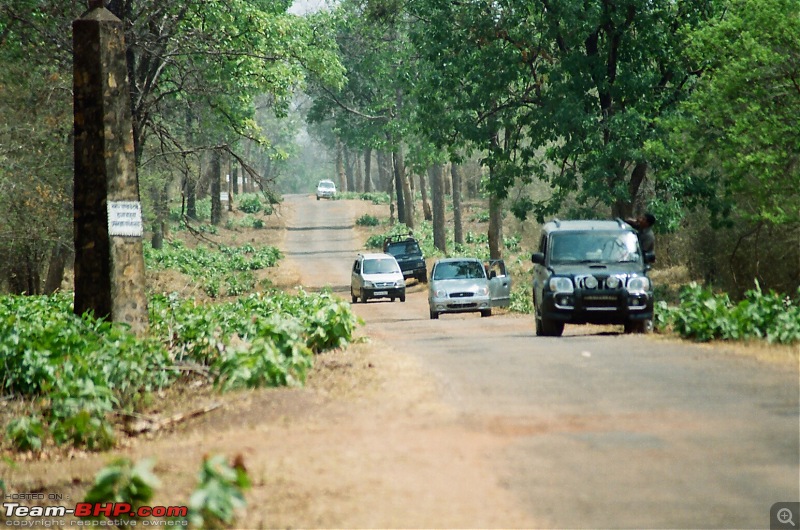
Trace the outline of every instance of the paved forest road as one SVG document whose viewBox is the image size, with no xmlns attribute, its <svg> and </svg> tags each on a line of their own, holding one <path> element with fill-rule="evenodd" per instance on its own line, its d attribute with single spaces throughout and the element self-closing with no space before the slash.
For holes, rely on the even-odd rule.
<svg viewBox="0 0 800 530">
<path fill-rule="evenodd" d="M 718 349 L 655 337 L 636 337 L 569 326 L 563 338 L 535 338 L 531 319 L 514 315 L 443 316 L 437 321 L 429 321 L 425 291 L 418 285 L 410 289 L 406 303 L 378 301 L 353 306 L 365 322 L 365 333 L 420 361 L 435 381 L 440 400 L 457 412 L 458 422 L 467 429 L 503 440 L 489 457 L 491 472 L 485 477 L 506 491 L 525 514 L 542 526 L 562 528 L 769 528 L 770 506 L 775 502 L 800 500 L 800 415 L 798 367 L 758 361 Z M 284 246 L 289 259 L 301 260 L 301 283 L 314 288 L 330 285 L 343 297 L 348 297 L 349 267 L 361 244 L 351 228 L 354 220 L 347 201 L 316 201 L 311 197 L 286 197 L 294 212 Z M 419 489 L 427 488 L 420 473 Z"/>
</svg>

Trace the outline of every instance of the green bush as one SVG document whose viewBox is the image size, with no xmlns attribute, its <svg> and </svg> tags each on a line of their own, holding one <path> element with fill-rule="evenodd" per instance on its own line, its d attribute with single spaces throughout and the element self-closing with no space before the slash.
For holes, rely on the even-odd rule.
<svg viewBox="0 0 800 530">
<path fill-rule="evenodd" d="M 661 329 L 672 329 L 683 337 L 699 341 L 708 341 L 716 339 L 731 340 L 763 339 L 767 341 L 787 344 L 800 341 L 800 288 L 797 301 L 772 291 L 764 293 L 757 283 L 755 289 L 747 291 L 743 300 L 734 305 L 727 293 L 716 294 L 712 291 L 693 282 L 681 290 L 679 306 L 670 308 L 665 302 L 659 302 L 656 314 L 656 325 Z"/>
<path fill-rule="evenodd" d="M 134 411 L 143 401 L 142 397 L 171 384 L 180 376 L 177 365 L 186 362 L 207 367 L 212 380 L 222 389 L 271 385 L 295 385 L 304 383 L 315 352 L 344 345 L 351 341 L 358 321 L 346 302 L 328 292 L 292 295 L 276 291 L 265 294 L 259 293 L 224 303 L 204 304 L 171 296 L 157 295 L 150 299 L 150 337 L 138 338 L 124 325 L 72 314 L 72 296 L 65 294 L 43 297 L 0 296 L 0 390 L 2 394 L 31 398 L 44 397 L 40 411 L 28 417 L 12 420 L 6 427 L 6 438 L 19 450 L 34 450 L 41 446 L 49 433 L 56 444 L 69 444 L 94 450 L 107 449 L 115 443 L 114 429 L 108 418 L 118 410 Z M 253 266 L 246 259 L 239 267 Z"/>
<path fill-rule="evenodd" d="M 364 214 L 356 220 L 356 225 L 361 226 L 377 226 L 381 223 L 378 218 L 369 214 Z"/>
<path fill-rule="evenodd" d="M 260 270 L 275 266 L 282 255 L 276 247 L 266 247 L 256 248 L 249 244 L 238 247 L 221 247 L 213 249 L 202 246 L 190 250 L 181 240 L 165 243 L 162 249 L 156 250 L 146 243 L 143 250 L 147 267 L 157 270 L 162 269 L 173 269 L 189 276 L 201 286 L 208 296 L 215 298 L 221 295 L 236 296 L 245 294 L 255 287 L 255 277 L 251 271 Z"/>
<path fill-rule="evenodd" d="M 262 211 L 262 203 L 260 197 L 257 195 L 259 194 L 251 193 L 240 195 L 238 203 L 238 209 L 243 212 L 251 214 L 254 214 Z"/>
<path fill-rule="evenodd" d="M 12 419 L 7 426 L 6 431 L 7 438 L 10 440 L 15 448 L 20 451 L 39 451 L 42 447 L 42 441 L 46 434 L 46 429 L 42 422 L 41 418 L 36 414 Z"/>
</svg>

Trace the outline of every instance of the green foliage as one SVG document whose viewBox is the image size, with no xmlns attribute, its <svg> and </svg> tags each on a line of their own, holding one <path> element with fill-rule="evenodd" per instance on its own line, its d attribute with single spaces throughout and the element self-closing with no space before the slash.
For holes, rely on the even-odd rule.
<svg viewBox="0 0 800 530">
<path fill-rule="evenodd" d="M 150 502 L 153 497 L 155 489 L 160 486 L 160 481 L 153 473 L 154 459 L 143 460 L 133 465 L 128 458 L 119 458 L 98 472 L 93 485 L 84 498 L 84 502 L 93 503 L 128 503 L 135 509 Z"/>
<path fill-rule="evenodd" d="M 239 197 L 238 209 L 243 212 L 253 214 L 262 211 L 263 208 L 259 194 L 249 193 L 248 194 L 244 194 Z"/>
<path fill-rule="evenodd" d="M 0 297 L 0 388 L 4 394 L 46 398 L 41 420 L 36 416 L 14 420 L 6 428 L 6 437 L 19 449 L 37 449 L 49 432 L 56 444 L 68 444 L 93 450 L 107 449 L 115 443 L 114 430 L 108 418 L 116 410 L 132 410 L 142 402 L 142 397 L 173 383 L 179 374 L 174 367 L 176 363 L 191 361 L 207 367 L 215 383 L 222 389 L 271 385 L 298 385 L 303 383 L 313 361 L 313 353 L 345 345 L 352 339 L 358 320 L 346 302 L 328 292 L 292 295 L 277 291 L 266 294 L 258 293 L 229 302 L 210 305 L 159 295 L 150 300 L 151 334 L 150 338 L 138 338 L 122 325 L 73 314 L 71 297 L 65 294 L 48 297 Z"/>
<path fill-rule="evenodd" d="M 46 428 L 41 419 L 38 415 L 33 415 L 15 418 L 11 420 L 7 426 L 6 431 L 7 437 L 18 451 L 39 451 L 42 447 L 42 440 L 47 434 Z"/>
<path fill-rule="evenodd" d="M 249 244 L 238 247 L 220 247 L 215 250 L 202 246 L 192 249 L 188 248 L 181 240 L 165 243 L 163 249 L 155 250 L 149 245 L 144 246 L 145 261 L 148 267 L 155 269 L 174 269 L 189 276 L 203 287 L 204 291 L 213 298 L 223 295 L 234 296 L 245 294 L 253 289 L 255 281 L 252 271 L 275 266 L 281 257 L 280 251 L 275 247 L 263 247 L 258 249 Z"/>
<path fill-rule="evenodd" d="M 361 226 L 377 226 L 381 223 L 378 218 L 372 215 L 368 214 L 364 214 L 356 220 L 356 225 Z"/>
<path fill-rule="evenodd" d="M 528 284 L 527 283 L 519 285 L 517 281 L 512 287 L 509 309 L 514 312 L 526 314 L 533 314 L 533 307 L 532 294 Z"/>
<path fill-rule="evenodd" d="M 369 237 L 365 244 L 366 248 L 375 249 L 382 249 L 384 241 L 387 237 L 398 235 L 408 235 L 411 231 L 405 224 L 397 223 L 390 227 L 390 229 L 382 234 L 376 234 Z M 418 235 L 414 236 L 419 239 Z"/>
<path fill-rule="evenodd" d="M 168 353 L 155 339 L 139 339 L 124 326 L 93 319 L 89 314 L 80 317 L 73 315 L 71 296 L 61 294 L 50 297 L 23 297 L 9 296 L 0 298 L 0 380 L 3 392 L 31 397 L 48 396 L 50 405 L 44 412 L 54 439 L 58 443 L 68 443 L 93 449 L 104 449 L 114 443 L 106 416 L 114 407 L 132 407 L 136 395 L 163 387 L 173 379 L 175 374 L 168 369 L 171 363 Z"/>
<path fill-rule="evenodd" d="M 346 345 L 352 338 L 357 321 L 348 304 L 327 292 L 308 294 L 302 291 L 295 296 L 275 291 L 268 293 L 257 293 L 229 302 L 211 305 L 199 304 L 192 300 L 180 300 L 175 296 L 155 296 L 151 303 L 152 318 L 151 331 L 165 340 L 180 344 L 179 360 L 187 359 L 208 366 L 217 385 L 228 388 L 302 384 L 310 367 L 312 353 Z"/>
<path fill-rule="evenodd" d="M 490 212 L 487 210 L 484 210 L 477 212 L 471 217 L 471 221 L 476 222 L 485 223 L 489 221 L 490 217 Z"/>
<path fill-rule="evenodd" d="M 198 528 L 222 528 L 231 524 L 234 520 L 238 511 L 243 509 L 247 505 L 242 491 L 250 488 L 251 484 L 246 470 L 243 465 L 239 464 L 230 465 L 222 455 L 216 455 L 204 460 L 199 476 L 199 485 L 191 495 L 189 502 L 189 521 L 192 526 Z"/>
<path fill-rule="evenodd" d="M 668 307 L 666 303 L 660 301 L 656 315 L 656 323 L 659 328 L 664 329 L 672 328 L 683 337 L 699 341 L 722 340 L 742 340 L 757 339 L 786 344 L 800 341 L 800 305 L 798 301 L 771 291 L 764 293 L 757 284 L 755 289 L 747 291 L 743 300 L 736 304 L 732 302 L 727 294 L 716 294 L 708 288 L 692 283 L 682 289 L 678 307 Z M 800 288 L 797 294 L 800 301 Z"/>
<path fill-rule="evenodd" d="M 239 456 L 231 466 L 222 454 L 204 458 L 198 477 L 198 485 L 189 498 L 187 520 L 175 521 L 184 524 L 188 523 L 194 528 L 226 528 L 233 522 L 238 511 L 246 507 L 246 502 L 243 492 L 251 487 L 251 480 Z M 162 484 L 153 471 L 155 460 L 151 458 L 142 460 L 134 464 L 128 458 L 118 458 L 97 473 L 92 487 L 85 495 L 83 502 L 96 504 L 125 503 L 131 505 L 131 512 L 152 502 L 156 489 Z"/>
<path fill-rule="evenodd" d="M 800 95 L 797 89 L 797 59 L 800 55 L 800 19 L 796 0 L 738 0 L 726 3 L 725 17 L 709 22 L 687 35 L 687 51 L 690 58 L 703 68 L 703 74 L 694 87 L 691 96 L 665 124 L 672 132 L 664 146 L 654 146 L 654 154 L 665 160 L 665 185 L 670 193 L 691 193 L 707 204 L 716 218 L 735 214 L 750 221 L 781 225 L 800 222 L 800 156 L 796 147 L 800 142 Z"/>
</svg>

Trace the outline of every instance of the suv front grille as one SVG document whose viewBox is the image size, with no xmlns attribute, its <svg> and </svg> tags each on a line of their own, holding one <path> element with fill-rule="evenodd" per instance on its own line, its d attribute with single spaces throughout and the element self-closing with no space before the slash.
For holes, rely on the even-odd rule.
<svg viewBox="0 0 800 530">
<path fill-rule="evenodd" d="M 592 276 L 597 280 L 597 285 L 592 287 L 587 286 L 587 281 L 592 275 L 586 275 L 584 276 L 576 276 L 575 279 L 576 287 L 580 289 L 589 290 L 601 290 L 612 289 L 612 288 L 608 286 L 608 282 L 609 276 Z M 613 288 L 615 290 L 623 288 L 625 285 L 625 277 L 614 276 L 618 282 L 617 286 Z"/>
</svg>

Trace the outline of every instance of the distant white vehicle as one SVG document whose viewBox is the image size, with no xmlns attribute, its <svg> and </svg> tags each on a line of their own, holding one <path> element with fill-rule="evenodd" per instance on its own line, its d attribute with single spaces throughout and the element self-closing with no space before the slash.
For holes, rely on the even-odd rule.
<svg viewBox="0 0 800 530">
<path fill-rule="evenodd" d="M 336 188 L 335 183 L 331 180 L 321 180 L 318 184 L 316 191 L 316 197 L 318 201 L 322 198 L 326 198 L 330 199 L 335 197 L 336 192 Z"/>
</svg>

